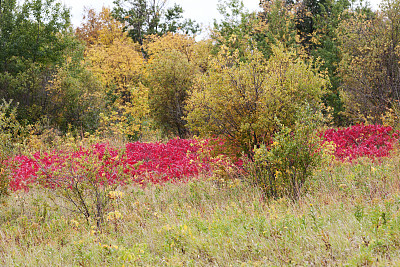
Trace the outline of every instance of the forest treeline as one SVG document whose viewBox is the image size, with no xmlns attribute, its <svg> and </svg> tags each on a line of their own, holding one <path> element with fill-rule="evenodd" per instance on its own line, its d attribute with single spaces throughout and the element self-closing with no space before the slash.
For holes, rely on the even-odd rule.
<svg viewBox="0 0 400 267">
<path fill-rule="evenodd" d="M 101 12 L 87 10 L 81 25 L 75 29 L 70 24 L 70 10 L 55 0 L 28 0 L 20 4 L 15 0 L 2 0 L 0 4 L 0 97 L 5 116 L 13 114 L 21 125 L 45 123 L 64 132 L 74 130 L 80 133 L 120 134 L 132 140 L 139 140 L 144 133 L 158 128 L 166 136 L 214 135 L 223 136 L 239 145 L 243 151 L 250 151 L 255 145 L 267 142 L 280 125 L 294 126 L 300 110 L 321 111 L 326 122 L 339 126 L 363 122 L 380 123 L 395 122 L 399 114 L 400 86 L 400 0 L 383 0 L 379 11 L 373 11 L 367 3 L 344 0 L 260 0 L 260 11 L 250 13 L 240 0 L 220 1 L 218 8 L 222 16 L 221 21 L 215 21 L 208 38 L 198 41 L 194 37 L 200 33 L 200 26 L 194 21 L 183 17 L 183 8 L 178 5 L 167 5 L 165 1 L 133 0 L 115 0 L 112 9 L 103 8 Z"/>
</svg>

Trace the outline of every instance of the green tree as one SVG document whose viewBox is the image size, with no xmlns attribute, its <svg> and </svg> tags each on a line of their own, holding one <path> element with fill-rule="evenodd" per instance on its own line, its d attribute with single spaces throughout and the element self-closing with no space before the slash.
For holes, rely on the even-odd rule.
<svg viewBox="0 0 400 267">
<path fill-rule="evenodd" d="M 225 1 L 219 0 L 218 6 L 218 10 L 222 17 L 221 21 L 214 20 L 213 28 L 211 34 L 211 38 L 215 41 L 215 46 L 213 50 L 213 54 L 217 54 L 223 44 L 228 47 L 233 51 L 237 49 L 242 57 L 244 56 L 244 51 L 249 44 L 251 44 L 250 37 L 254 35 L 254 29 L 258 22 L 255 12 L 249 12 L 244 6 L 243 2 L 240 0 L 229 0 Z"/>
<path fill-rule="evenodd" d="M 103 93 L 104 89 L 101 83 L 92 73 L 84 61 L 84 51 L 85 47 L 82 44 L 78 46 L 72 46 L 65 54 L 66 58 L 65 63 L 55 69 L 55 74 L 52 78 L 47 87 L 47 91 L 49 95 L 49 104 L 47 105 L 46 112 L 54 125 L 64 132 L 72 128 L 84 132 L 93 132 L 99 127 L 100 114 L 105 108 L 105 97 Z"/>
<path fill-rule="evenodd" d="M 307 20 L 312 20 L 312 28 L 306 29 L 298 27 L 303 44 L 313 58 L 320 58 L 322 62 L 321 68 L 327 71 L 331 82 L 331 86 L 323 98 L 325 105 L 332 108 L 333 122 L 337 125 L 342 125 L 346 123 L 345 119 L 342 115 L 344 108 L 343 102 L 340 96 L 339 89 L 341 82 L 341 78 L 339 74 L 338 67 L 342 57 L 337 36 L 337 29 L 340 23 L 340 21 L 346 19 L 346 12 L 350 7 L 350 2 L 347 0 L 329 0 L 320 2 L 316 1 L 309 1 L 306 5 L 307 9 L 310 10 L 310 16 Z"/>
<path fill-rule="evenodd" d="M 182 15 L 183 11 L 182 7 L 176 4 L 171 7 L 167 7 L 167 1 L 163 0 L 115 0 L 114 2 L 115 6 L 113 10 L 113 16 L 121 22 L 126 24 L 125 30 L 127 30 L 133 41 L 143 45 L 146 36 L 155 34 L 158 35 L 162 35 L 168 32 L 178 32 L 186 34 L 196 34 L 199 30 L 200 26 L 190 19 L 183 19 Z"/>
<path fill-rule="evenodd" d="M 194 81 L 197 74 L 207 68 L 207 61 L 211 47 L 208 42 L 195 42 L 194 38 L 185 35 L 169 33 L 161 37 L 152 36 L 152 41 L 147 45 L 146 49 L 149 53 L 149 59 L 146 68 L 149 91 L 149 104 L 151 117 L 162 130 L 165 135 L 177 135 L 183 138 L 188 136 L 189 132 L 185 118 L 185 103 L 191 90 Z"/>
<path fill-rule="evenodd" d="M 65 46 L 60 38 L 60 33 L 65 32 L 70 24 L 70 11 L 54 0 L 37 0 L 25 1 L 23 5 L 19 6 L 15 0 L 7 0 L 0 4 L 0 48 L 0 71 L 3 72 L 7 71 L 12 73 L 19 70 L 18 67 L 25 63 L 39 63 L 44 64 L 62 61 L 63 50 Z"/>
<path fill-rule="evenodd" d="M 74 42 L 74 38 L 68 33 L 69 25 L 69 10 L 65 8 L 59 3 L 53 0 L 35 0 L 25 1 L 22 5 L 18 5 L 15 0 L 5 0 L 0 3 L 0 97 L 7 100 L 14 99 L 14 103 L 19 102 L 18 117 L 34 121 L 42 116 L 48 102 L 48 95 L 45 87 L 53 74 L 55 66 L 61 64 L 64 59 L 64 50 Z"/>
</svg>

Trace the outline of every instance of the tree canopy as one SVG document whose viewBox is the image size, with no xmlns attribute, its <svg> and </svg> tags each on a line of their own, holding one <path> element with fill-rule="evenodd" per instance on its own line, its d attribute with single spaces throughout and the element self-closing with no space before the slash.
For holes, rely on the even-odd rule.
<svg viewBox="0 0 400 267">
<path fill-rule="evenodd" d="M 257 11 L 248 11 L 241 0 L 221 0 L 217 7 L 223 19 L 214 22 L 208 36 L 201 40 L 197 35 L 200 26 L 189 18 L 184 18 L 182 6 L 164 0 L 115 0 L 114 5 L 99 12 L 90 9 L 86 10 L 82 24 L 74 30 L 70 23 L 70 11 L 57 0 L 27 0 L 20 4 L 17 0 L 1 0 L 0 5 L 0 98 L 18 107 L 17 118 L 22 123 L 33 123 L 45 118 L 55 127 L 63 131 L 73 128 L 81 131 L 117 133 L 131 139 L 140 139 L 145 131 L 155 131 L 167 136 L 222 135 L 250 154 L 252 146 L 269 142 L 277 130 L 277 120 L 290 128 L 294 123 L 292 115 L 306 103 L 314 110 L 322 110 L 325 117 L 338 126 L 359 122 L 381 122 L 389 115 L 396 119 L 400 114 L 399 98 L 399 0 L 384 0 L 379 11 L 373 11 L 366 3 L 343 0 L 262 0 Z"/>
<path fill-rule="evenodd" d="M 199 32 L 200 26 L 191 19 L 183 19 L 183 11 L 182 7 L 176 4 L 168 8 L 166 0 L 114 0 L 115 7 L 113 9 L 113 16 L 123 23 L 125 23 L 125 27 L 133 41 L 143 45 L 145 37 L 151 35 L 162 35 L 168 32 L 178 32 L 186 34 L 195 34 Z"/>
<path fill-rule="evenodd" d="M 29 0 L 20 5 L 14 0 L 8 0 L 0 2 L 0 98 L 8 99 L 14 99 L 14 103 L 20 102 L 19 114 L 18 117 L 27 119 L 30 121 L 38 120 L 45 111 L 47 105 L 48 96 L 46 90 L 47 81 L 50 80 L 55 67 L 63 63 L 65 59 L 64 52 L 67 48 L 77 45 L 70 31 L 70 17 L 69 10 L 54 0 Z"/>
</svg>

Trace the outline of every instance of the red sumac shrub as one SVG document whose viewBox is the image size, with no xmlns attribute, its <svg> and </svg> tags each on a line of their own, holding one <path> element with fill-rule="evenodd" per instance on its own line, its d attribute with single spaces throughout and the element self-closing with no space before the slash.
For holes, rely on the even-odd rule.
<svg viewBox="0 0 400 267">
<path fill-rule="evenodd" d="M 379 125 L 355 125 L 347 128 L 339 129 L 329 129 L 323 133 L 323 137 L 324 141 L 332 142 L 336 145 L 335 156 L 342 161 L 351 161 L 359 157 L 379 158 L 388 156 L 390 151 L 394 148 L 394 144 L 399 141 L 399 135 L 398 131 L 394 131 L 392 127 Z"/>
</svg>

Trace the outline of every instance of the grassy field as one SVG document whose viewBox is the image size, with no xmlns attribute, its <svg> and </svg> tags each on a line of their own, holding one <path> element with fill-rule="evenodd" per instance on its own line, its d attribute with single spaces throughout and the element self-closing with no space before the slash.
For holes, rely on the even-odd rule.
<svg viewBox="0 0 400 267">
<path fill-rule="evenodd" d="M 334 162 L 324 166 L 316 172 L 308 185 L 308 191 L 297 203 L 286 199 L 266 201 L 257 189 L 242 180 L 233 180 L 222 183 L 206 177 L 186 184 L 169 184 L 165 186 L 151 186 L 144 188 L 130 186 L 118 188 L 122 195 L 114 197 L 105 224 L 99 230 L 94 222 L 88 224 L 83 217 L 67 211 L 59 200 L 53 198 L 42 189 L 34 188 L 28 193 L 13 193 L 0 208 L 0 265 L 5 266 L 207 266 L 327 266 L 335 265 L 350 266 L 400 266 L 400 156 L 392 156 L 377 164 L 363 158 L 354 164 Z"/>
</svg>

